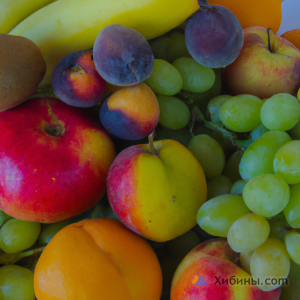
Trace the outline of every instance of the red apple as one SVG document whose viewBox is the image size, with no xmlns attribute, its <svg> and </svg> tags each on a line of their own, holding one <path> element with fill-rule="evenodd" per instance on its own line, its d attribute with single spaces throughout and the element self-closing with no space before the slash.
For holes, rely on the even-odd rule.
<svg viewBox="0 0 300 300">
<path fill-rule="evenodd" d="M 249 94 L 254 95 L 262 99 L 269 98 L 275 94 L 282 93 L 287 93 L 295 95 L 300 85 L 300 51 L 291 43 L 285 39 L 276 35 L 269 31 L 270 44 L 268 40 L 268 29 L 255 26 L 244 29 L 244 45 L 237 59 L 231 64 L 225 68 L 224 76 L 225 84 L 230 95 Z"/>
<path fill-rule="evenodd" d="M 51 223 L 63 220 L 79 214 L 87 210 L 97 203 L 106 191 L 106 179 L 109 168 L 116 155 L 113 143 L 100 124 L 98 120 L 93 118 L 87 109 L 83 109 L 70 106 L 57 99 L 49 97 L 43 97 L 30 100 L 15 108 L 0 113 L 0 127 L 2 131 L 0 138 L 0 208 L 8 214 L 16 218 L 27 221 Z"/>
</svg>

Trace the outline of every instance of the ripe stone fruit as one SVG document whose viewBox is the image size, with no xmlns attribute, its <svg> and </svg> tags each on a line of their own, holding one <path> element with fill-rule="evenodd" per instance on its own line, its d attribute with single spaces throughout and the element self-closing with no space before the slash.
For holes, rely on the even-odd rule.
<svg viewBox="0 0 300 300">
<path fill-rule="evenodd" d="M 300 51 L 293 44 L 269 30 L 262 27 L 255 26 L 244 29 L 244 45 L 237 59 L 230 65 L 225 68 L 224 77 L 226 86 L 230 95 L 250 94 L 259 97 L 260 99 L 269 98 L 275 94 L 284 93 L 295 95 L 299 87 L 300 77 Z"/>
<path fill-rule="evenodd" d="M 60 221 L 77 215 L 87 210 L 96 204 L 102 197 L 106 190 L 106 177 L 110 166 L 115 156 L 115 149 L 113 143 L 99 123 L 97 117 L 93 118 L 86 110 L 70 106 L 57 99 L 48 97 L 41 97 L 30 100 L 23 104 L 0 114 L 0 128 L 4 129 L 0 137 L 0 208 L 9 215 L 25 221 L 50 223 Z"/>
<path fill-rule="evenodd" d="M 27 38 L 9 35 L 0 33 L 0 46 L 1 50 L 0 55 L 0 112 L 16 106 L 27 100 L 31 95 L 35 93 L 38 86 L 43 79 L 46 71 L 46 65 L 40 50 L 36 44 Z"/>
<path fill-rule="evenodd" d="M 34 287 L 36 295 L 39 300 L 51 300 L 55 299 L 68 300 L 82 299 L 91 300 L 160 300 L 162 288 L 162 272 L 157 258 L 154 251 L 146 241 L 123 226 L 121 222 L 109 218 L 103 219 L 89 219 L 67 226 L 56 234 L 46 247 L 37 263 L 34 275 Z"/>
<path fill-rule="evenodd" d="M 159 242 L 170 240 L 183 234 L 196 225 L 196 218 L 197 212 L 201 205 L 206 201 L 207 191 L 207 187 L 203 169 L 192 153 L 180 143 L 173 140 L 162 140 L 152 143 L 150 135 L 149 144 L 137 145 L 132 146 L 122 151 L 116 158 L 109 171 L 107 184 L 109 201 L 112 208 L 126 227 L 147 238 Z"/>
</svg>

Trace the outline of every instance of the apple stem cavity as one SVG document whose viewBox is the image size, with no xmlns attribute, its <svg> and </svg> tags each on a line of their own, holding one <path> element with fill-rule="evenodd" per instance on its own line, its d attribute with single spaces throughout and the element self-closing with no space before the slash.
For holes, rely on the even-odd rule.
<svg viewBox="0 0 300 300">
<path fill-rule="evenodd" d="M 55 137 L 59 137 L 60 136 L 62 132 L 62 128 L 58 125 L 48 124 L 44 127 L 44 131 L 48 134 Z"/>
<path fill-rule="evenodd" d="M 153 141 L 154 137 L 154 130 L 148 137 L 148 139 L 150 150 L 152 154 L 158 156 L 159 154 L 155 148 L 154 145 Z"/>
<path fill-rule="evenodd" d="M 270 36 L 270 30 L 272 32 L 271 28 L 267 28 L 268 40 L 268 48 L 271 53 L 273 53 L 271 45 Z"/>
</svg>

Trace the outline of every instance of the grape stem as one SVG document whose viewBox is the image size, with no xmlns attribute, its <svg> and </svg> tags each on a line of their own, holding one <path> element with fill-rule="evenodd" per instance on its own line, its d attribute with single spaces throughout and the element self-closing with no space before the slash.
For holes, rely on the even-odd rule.
<svg viewBox="0 0 300 300">
<path fill-rule="evenodd" d="M 148 137 L 149 146 L 152 154 L 156 155 L 157 157 L 159 154 L 155 148 L 153 143 L 154 135 L 154 130 Z"/>
<path fill-rule="evenodd" d="M 194 136 L 193 129 L 195 124 L 196 118 L 196 108 L 197 106 L 193 108 L 191 114 L 190 130 L 190 132 L 192 136 L 193 138 Z"/>
<path fill-rule="evenodd" d="M 270 34 L 271 28 L 267 28 L 268 40 L 268 48 L 271 53 L 273 53 L 272 50 L 270 38 Z"/>
</svg>

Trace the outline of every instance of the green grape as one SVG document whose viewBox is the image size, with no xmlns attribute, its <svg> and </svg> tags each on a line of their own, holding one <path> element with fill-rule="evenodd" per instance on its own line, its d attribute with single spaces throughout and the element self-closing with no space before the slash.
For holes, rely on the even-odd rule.
<svg viewBox="0 0 300 300">
<path fill-rule="evenodd" d="M 258 97 L 251 95 L 244 95 L 246 94 L 232 97 L 225 102 L 223 104 L 220 111 L 220 118 L 223 124 L 228 128 L 233 131 L 238 132 L 247 132 L 251 131 L 257 127 L 261 123 L 260 116 L 260 110 L 263 104 L 263 102 Z"/>
<path fill-rule="evenodd" d="M 241 177 L 239 171 L 239 165 L 244 152 L 245 151 L 239 150 L 233 153 L 226 162 L 225 165 L 224 169 L 222 174 L 229 178 L 231 181 L 233 183 L 240 179 L 241 179 Z"/>
<path fill-rule="evenodd" d="M 208 233 L 215 236 L 223 237 L 227 237 L 228 231 L 231 226 L 237 219 L 246 214 L 250 213 L 250 211 L 245 204 L 241 195 L 221 195 L 210 200 L 204 203 L 200 208 L 197 214 L 197 221 L 199 226 Z"/>
<path fill-rule="evenodd" d="M 288 252 L 292 260 L 296 263 L 300 265 L 300 231 L 295 229 L 294 229 L 287 232 L 284 237 L 284 241 Z"/>
<path fill-rule="evenodd" d="M 286 131 L 292 129 L 296 125 L 300 118 L 300 104 L 297 98 L 289 94 L 283 93 L 274 95 L 265 101 L 261 109 L 261 120 L 264 126 L 270 130 Z"/>
<path fill-rule="evenodd" d="M 15 265 L 8 265 L 0 267 L 0 300 L 35 300 L 34 286 L 33 279 L 34 277 L 33 272 L 28 269 Z"/>
<path fill-rule="evenodd" d="M 230 194 L 241 195 L 242 195 L 243 190 L 246 183 L 246 181 L 242 179 L 238 180 L 232 185 L 232 186 L 230 190 Z"/>
<path fill-rule="evenodd" d="M 292 260 L 290 262 L 290 270 L 289 275 L 287 279 L 287 284 L 283 284 L 281 288 L 281 293 L 280 300 L 299 300 L 300 290 L 300 284 L 299 286 L 300 278 L 300 266 L 297 264 Z"/>
<path fill-rule="evenodd" d="M 183 85 L 183 81 L 181 76 L 178 70 L 171 64 L 164 60 L 158 59 L 154 59 L 154 68 L 152 73 L 148 79 L 145 82 L 155 93 L 163 95 L 167 95 L 171 96 L 179 92 Z"/>
<path fill-rule="evenodd" d="M 274 174 L 273 161 L 276 153 L 281 146 L 292 140 L 286 132 L 278 131 L 268 131 L 258 139 L 251 144 L 245 151 L 240 162 L 239 170 L 241 177 L 245 180 L 249 180 L 254 177 L 264 174 Z"/>
<path fill-rule="evenodd" d="M 289 142 L 280 147 L 275 155 L 274 162 L 274 169 L 275 173 L 279 175 L 289 184 L 295 184 L 300 182 L 300 140 L 295 140 Z"/>
<path fill-rule="evenodd" d="M 278 239 L 283 241 L 284 240 L 284 236 L 290 229 L 290 228 L 285 218 L 282 214 L 279 214 L 268 220 L 270 227 L 270 233 L 269 237 L 277 238 Z"/>
<path fill-rule="evenodd" d="M 290 186 L 290 197 L 289 202 L 285 208 L 284 211 L 284 215 L 289 225 L 293 228 L 300 228 L 300 183 L 293 185 Z"/>
<path fill-rule="evenodd" d="M 8 220 L 12 219 L 12 217 L 8 215 L 3 211 L 0 209 L 0 227 L 4 225 Z"/>
<path fill-rule="evenodd" d="M 68 225 L 72 223 L 72 219 L 69 219 L 55 223 L 47 225 L 42 229 L 38 239 L 38 243 L 41 245 L 47 245 L 54 236 L 57 233 L 62 229 Z"/>
<path fill-rule="evenodd" d="M 255 141 L 259 138 L 265 133 L 268 131 L 269 131 L 262 123 L 259 125 L 254 129 L 250 132 L 250 136 L 253 141 Z"/>
<path fill-rule="evenodd" d="M 161 126 L 157 126 L 155 130 L 155 135 L 154 139 L 157 140 L 170 139 L 175 140 L 187 147 L 192 137 L 192 136 L 188 127 L 187 126 L 180 129 L 175 130 Z"/>
<path fill-rule="evenodd" d="M 206 91 L 212 87 L 214 83 L 215 79 L 215 74 L 213 70 L 209 68 L 203 66 L 191 58 L 185 57 L 176 59 L 172 64 L 177 68 L 181 75 L 183 79 L 183 90 L 194 92 L 198 93 Z"/>
<path fill-rule="evenodd" d="M 249 251 L 251 252 L 245 252 L 240 254 L 240 262 L 242 267 L 247 273 L 251 274 L 250 264 L 252 255 L 253 253 L 253 251 Z"/>
<path fill-rule="evenodd" d="M 251 213 L 241 217 L 234 222 L 230 228 L 227 236 L 228 242 L 231 248 L 236 252 L 241 253 L 248 252 L 252 251 L 265 242 L 269 236 L 270 231 L 270 227 L 268 222 L 264 217 Z"/>
<path fill-rule="evenodd" d="M 188 123 L 190 119 L 190 112 L 187 106 L 184 102 L 177 98 L 172 96 L 167 96 L 157 95 L 157 98 L 159 105 L 160 110 L 159 123 L 164 126 L 171 129 L 179 129 L 185 127 Z"/>
<path fill-rule="evenodd" d="M 168 49 L 170 41 L 170 38 L 166 36 L 162 36 L 157 38 L 156 38 L 149 41 L 149 45 L 150 45 L 152 51 L 155 58 L 158 59 L 168 60 Z"/>
<path fill-rule="evenodd" d="M 207 183 L 207 200 L 209 200 L 216 197 L 221 195 L 230 194 L 230 190 L 232 186 L 230 179 L 223 175 L 220 175 L 215 177 Z"/>
<path fill-rule="evenodd" d="M 183 256 L 187 255 L 190 251 L 201 243 L 201 242 L 197 234 L 191 230 L 184 234 L 174 239 L 167 242 L 166 241 L 167 248 L 172 255 L 183 255 Z"/>
<path fill-rule="evenodd" d="M 272 217 L 276 215 L 282 211 L 287 205 L 289 201 L 290 195 L 290 189 L 288 185 L 279 175 L 269 174 L 262 174 L 264 175 L 257 176 L 249 180 L 244 187 L 242 195 L 246 205 L 254 213 L 267 218 Z"/>
<path fill-rule="evenodd" d="M 261 284 L 257 285 L 261 290 L 265 291 L 269 291 L 277 288 L 284 282 L 278 279 L 284 279 L 288 276 L 290 268 L 290 258 L 285 246 L 283 242 L 277 239 L 272 238 L 268 238 L 265 242 L 254 250 L 251 260 L 250 264 L 251 272 L 253 278 L 257 283 L 258 277 Z"/>
<path fill-rule="evenodd" d="M 222 105 L 229 99 L 233 97 L 229 95 L 221 95 L 216 97 L 215 97 L 209 101 L 207 108 L 210 115 L 211 121 L 214 123 L 221 123 L 220 114 L 220 112 Z"/>
<path fill-rule="evenodd" d="M 0 248 L 7 253 L 16 253 L 24 250 L 32 246 L 37 240 L 41 230 L 41 226 L 40 223 L 31 222 L 23 221 L 16 219 L 11 219 L 5 223 L 2 227 L 0 231 Z"/>
<path fill-rule="evenodd" d="M 175 60 L 181 57 L 191 57 L 187 49 L 185 41 L 185 37 L 183 33 L 178 31 L 176 31 L 167 36 L 169 37 L 169 41 L 167 49 L 167 60 L 172 63 Z"/>
<path fill-rule="evenodd" d="M 206 179 L 209 180 L 221 174 L 223 170 L 225 163 L 225 155 L 223 150 L 220 144 L 216 140 L 205 134 L 201 134 L 193 137 L 188 144 L 188 148 L 193 154 L 199 162 L 203 169 Z"/>
<path fill-rule="evenodd" d="M 300 140 L 300 121 L 298 121 L 294 127 L 288 131 L 288 134 L 294 139 Z"/>
</svg>

